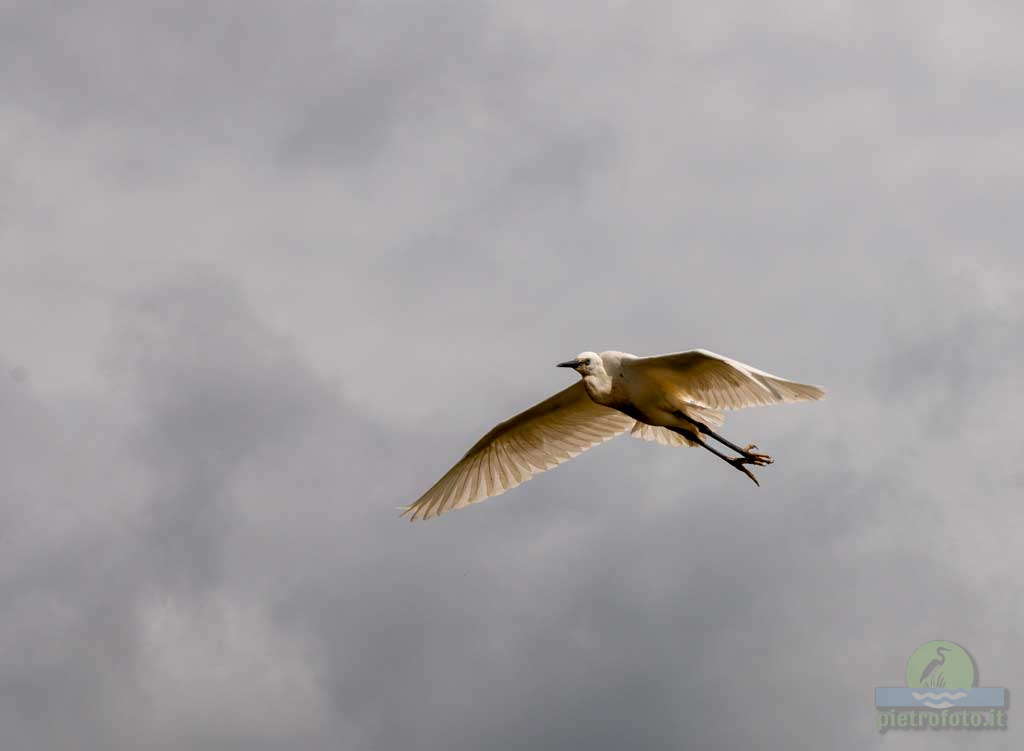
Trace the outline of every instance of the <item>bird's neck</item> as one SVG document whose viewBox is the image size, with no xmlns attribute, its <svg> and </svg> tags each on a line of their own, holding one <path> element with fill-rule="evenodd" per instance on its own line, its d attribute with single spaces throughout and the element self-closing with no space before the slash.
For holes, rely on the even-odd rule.
<svg viewBox="0 0 1024 751">
<path fill-rule="evenodd" d="M 586 391 L 592 400 L 599 404 L 607 404 L 613 401 L 612 388 L 612 379 L 606 374 L 591 374 L 583 377 L 583 384 Z"/>
</svg>

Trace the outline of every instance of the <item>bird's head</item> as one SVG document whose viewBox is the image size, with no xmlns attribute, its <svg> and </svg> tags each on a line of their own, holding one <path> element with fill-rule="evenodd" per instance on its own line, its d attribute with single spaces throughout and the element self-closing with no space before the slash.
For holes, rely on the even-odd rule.
<svg viewBox="0 0 1024 751">
<path fill-rule="evenodd" d="M 600 356 L 594 352 L 586 351 L 577 355 L 574 359 L 557 364 L 557 367 L 564 367 L 571 368 L 582 376 L 592 375 L 596 375 L 604 372 L 602 361 Z"/>
</svg>

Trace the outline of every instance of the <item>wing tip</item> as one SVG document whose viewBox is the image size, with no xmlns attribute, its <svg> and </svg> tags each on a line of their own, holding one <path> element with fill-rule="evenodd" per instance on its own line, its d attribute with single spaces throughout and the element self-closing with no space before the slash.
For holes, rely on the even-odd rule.
<svg viewBox="0 0 1024 751">
<path fill-rule="evenodd" d="M 781 387 L 782 392 L 780 401 L 786 403 L 821 400 L 826 396 L 826 392 L 824 388 L 816 385 L 778 379 L 774 385 L 777 391 Z"/>
<path fill-rule="evenodd" d="M 825 398 L 827 392 L 823 387 L 815 385 L 807 384 L 804 388 L 809 392 L 807 398 L 809 400 L 816 401 Z"/>
</svg>

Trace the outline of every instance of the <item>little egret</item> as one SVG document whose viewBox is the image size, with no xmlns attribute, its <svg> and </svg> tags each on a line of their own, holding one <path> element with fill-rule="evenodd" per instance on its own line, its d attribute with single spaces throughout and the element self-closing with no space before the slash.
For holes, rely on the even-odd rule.
<svg viewBox="0 0 1024 751">
<path fill-rule="evenodd" d="M 755 452 L 756 444 L 740 448 L 711 429 L 725 422 L 721 410 L 771 404 L 820 399 L 825 395 L 821 388 L 787 380 L 715 353 L 701 349 L 646 358 L 615 351 L 581 353 L 573 359 L 557 365 L 575 370 L 583 379 L 529 409 L 497 425 L 467 451 L 463 458 L 414 503 L 404 509 L 410 520 L 425 519 L 498 495 L 610 438 L 629 430 L 632 436 L 670 446 L 701 446 L 748 476 L 757 486 L 759 482 L 745 465 L 766 466 L 774 461 L 768 455 Z M 713 440 L 739 454 L 733 458 L 711 445 L 704 438 Z"/>
</svg>

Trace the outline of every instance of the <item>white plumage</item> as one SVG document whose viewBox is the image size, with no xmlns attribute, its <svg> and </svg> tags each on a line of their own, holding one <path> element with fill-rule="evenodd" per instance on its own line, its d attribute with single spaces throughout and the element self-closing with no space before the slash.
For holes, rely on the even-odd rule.
<svg viewBox="0 0 1024 751">
<path fill-rule="evenodd" d="M 584 353 L 559 366 L 573 368 L 583 377 L 580 381 L 496 426 L 471 447 L 464 457 L 414 503 L 402 512 L 412 520 L 429 518 L 502 493 L 604 441 L 628 430 L 636 437 L 670 446 L 701 445 L 757 481 L 744 465 L 765 466 L 772 458 L 729 443 L 710 428 L 723 424 L 721 410 L 779 403 L 821 399 L 825 392 L 821 388 L 788 380 L 703 349 L 684 352 L 643 358 L 622 352 Z M 737 457 L 727 457 L 704 441 L 706 435 L 741 454 Z"/>
</svg>

